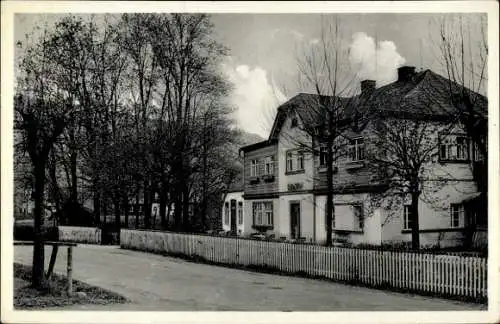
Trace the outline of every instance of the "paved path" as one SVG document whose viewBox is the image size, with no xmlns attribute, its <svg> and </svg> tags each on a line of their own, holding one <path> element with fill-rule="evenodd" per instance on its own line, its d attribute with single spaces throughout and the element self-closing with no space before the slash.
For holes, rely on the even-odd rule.
<svg viewBox="0 0 500 324">
<path fill-rule="evenodd" d="M 119 293 L 131 300 L 130 304 L 112 306 L 112 310 L 164 310 L 191 311 L 195 310 L 308 311 L 318 310 L 323 311 L 404 311 L 486 310 L 485 306 L 464 303 L 420 296 L 416 296 L 302 278 L 280 276 L 194 263 L 175 258 L 140 252 L 125 250 L 115 247 L 80 245 L 73 251 L 74 265 L 74 278 Z M 26 264 L 31 264 L 32 247 L 15 247 L 15 261 Z M 66 249 L 60 249 L 55 271 L 64 274 L 66 262 Z M 111 306 L 75 306 L 73 309 L 107 310 Z M 50 255 L 50 248 L 46 249 L 47 262 Z"/>
</svg>

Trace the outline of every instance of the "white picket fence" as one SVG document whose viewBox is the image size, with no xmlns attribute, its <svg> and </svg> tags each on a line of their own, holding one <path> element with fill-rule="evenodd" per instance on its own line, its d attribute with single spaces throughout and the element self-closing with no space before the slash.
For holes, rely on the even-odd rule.
<svg viewBox="0 0 500 324">
<path fill-rule="evenodd" d="M 384 251 L 352 248 L 332 247 L 252 240 L 200 235 L 153 231 L 122 230 L 120 236 L 120 247 L 158 253 L 179 254 L 192 257 L 197 256 L 216 263 L 268 267 L 291 273 L 301 272 L 313 276 L 320 276 L 335 280 L 360 283 L 375 287 L 394 288 L 416 292 L 432 293 L 447 296 L 460 296 L 479 299 L 487 298 L 487 258 L 471 256 L 458 256 L 392 251 Z"/>
<path fill-rule="evenodd" d="M 66 226 L 58 226 L 58 235 L 60 241 L 71 242 L 83 243 L 96 244 L 101 244 L 101 229 L 93 227 L 88 227 Z"/>
</svg>

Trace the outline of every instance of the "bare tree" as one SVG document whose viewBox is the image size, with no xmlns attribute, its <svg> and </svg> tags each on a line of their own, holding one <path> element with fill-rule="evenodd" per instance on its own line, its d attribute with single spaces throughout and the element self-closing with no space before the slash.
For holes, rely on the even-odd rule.
<svg viewBox="0 0 500 324">
<path fill-rule="evenodd" d="M 290 141 L 294 142 L 305 151 L 310 152 L 312 157 L 321 155 L 321 147 L 326 148 L 326 169 L 327 186 L 326 209 L 326 245 L 332 245 L 332 224 L 334 212 L 334 191 L 336 190 L 334 180 L 334 169 L 336 160 L 347 153 L 344 146 L 344 142 L 339 140 L 345 136 L 345 129 L 351 125 L 344 122 L 347 118 L 351 118 L 358 100 L 357 96 L 353 96 L 354 92 L 354 86 L 355 74 L 350 71 L 347 63 L 348 49 L 342 42 L 342 34 L 340 18 L 336 18 L 333 22 L 323 24 L 319 44 L 312 45 L 301 54 L 298 59 L 299 78 L 298 83 L 300 88 L 313 90 L 315 96 L 308 96 L 293 105 L 297 107 L 306 107 L 307 113 L 315 116 L 311 122 L 300 127 L 313 141 L 306 141 L 289 138 Z M 300 111 L 292 108 L 300 116 Z"/>
<path fill-rule="evenodd" d="M 487 15 L 483 13 L 476 14 L 449 14 L 432 23 L 436 23 L 439 29 L 439 34 L 432 37 L 437 53 L 436 57 L 441 64 L 448 80 L 443 93 L 453 105 L 455 110 L 451 123 L 460 127 L 472 141 L 473 146 L 471 160 L 471 167 L 478 190 L 481 193 L 479 197 L 478 219 L 487 220 L 488 169 L 487 165 L 488 157 L 488 103 L 485 97 L 488 81 L 488 53 L 487 30 Z M 475 232 L 474 224 L 470 224 L 469 232 Z"/>
<path fill-rule="evenodd" d="M 173 143 L 170 165 L 170 169 L 173 175 L 173 187 L 176 189 L 171 192 L 175 207 L 175 220 L 178 228 L 182 222 L 183 229 L 189 229 L 189 199 L 190 195 L 189 182 L 193 173 L 192 156 L 196 142 L 193 137 L 198 126 L 196 121 L 203 116 L 201 112 L 204 108 L 214 109 L 210 105 L 214 100 L 224 96 L 227 86 L 225 82 L 215 69 L 216 65 L 227 50 L 210 37 L 213 27 L 209 15 L 199 14 L 173 14 L 153 16 L 149 28 L 152 50 L 160 68 L 162 83 L 158 90 L 161 95 L 159 102 L 160 117 L 168 121 L 164 124 L 168 127 L 168 132 Z"/>
<path fill-rule="evenodd" d="M 32 44 L 26 44 L 24 57 L 19 67 L 20 71 L 16 89 L 14 110 L 15 114 L 15 126 L 23 138 L 24 148 L 28 153 L 31 161 L 34 182 L 33 197 L 35 202 L 34 219 L 34 232 L 35 236 L 33 258 L 32 283 L 34 287 L 41 288 L 45 286 L 44 269 L 44 238 L 43 234 L 44 214 L 44 202 L 46 179 L 46 169 L 49 156 L 58 138 L 73 119 L 79 109 L 74 97 L 73 87 L 65 83 L 63 76 L 67 71 L 65 66 L 59 63 L 68 53 L 54 45 L 57 43 L 57 39 L 65 35 L 69 37 L 81 29 L 80 23 L 69 22 L 57 24 L 53 30 L 44 30 L 40 39 Z"/>
<path fill-rule="evenodd" d="M 418 250 L 420 245 L 418 205 L 423 188 L 423 183 L 430 170 L 433 159 L 436 155 L 438 143 L 435 136 L 439 129 L 437 125 L 426 120 L 418 120 L 415 115 L 411 119 L 404 116 L 395 116 L 391 117 L 385 116 L 378 116 L 375 122 L 373 141 L 368 147 L 367 154 L 368 159 L 379 180 L 385 182 L 389 189 L 380 195 L 386 199 L 388 195 L 405 198 L 409 196 L 411 203 L 410 207 L 412 248 Z M 375 194 L 374 199 L 381 198 Z"/>
</svg>

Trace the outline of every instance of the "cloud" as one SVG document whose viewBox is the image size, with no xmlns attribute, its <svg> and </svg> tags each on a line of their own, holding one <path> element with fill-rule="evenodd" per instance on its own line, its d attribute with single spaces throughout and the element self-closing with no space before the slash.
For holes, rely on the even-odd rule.
<svg viewBox="0 0 500 324">
<path fill-rule="evenodd" d="M 251 68 L 246 65 L 237 65 L 235 68 L 228 64 L 224 64 L 223 69 L 227 76 L 233 87 L 229 100 L 237 109 L 235 113 L 235 117 L 241 128 L 248 132 L 255 133 L 260 135 L 265 138 L 269 137 L 269 132 L 273 122 L 277 106 L 286 101 L 285 95 L 278 89 L 273 80 L 269 80 L 266 70 L 258 66 Z"/>
<path fill-rule="evenodd" d="M 385 40 L 381 41 L 376 44 L 374 38 L 369 36 L 365 32 L 354 33 L 349 49 L 349 60 L 351 65 L 358 73 L 359 79 L 371 79 L 377 81 L 377 87 L 394 81 L 397 79 L 397 68 L 404 64 L 406 60 L 398 52 L 394 42 Z"/>
<path fill-rule="evenodd" d="M 301 33 L 295 30 L 286 28 L 278 28 L 273 30 L 272 30 L 270 34 L 271 35 L 271 39 L 275 39 L 277 37 L 282 37 L 285 35 L 291 35 L 297 41 L 301 41 L 304 39 L 304 35 Z"/>
</svg>

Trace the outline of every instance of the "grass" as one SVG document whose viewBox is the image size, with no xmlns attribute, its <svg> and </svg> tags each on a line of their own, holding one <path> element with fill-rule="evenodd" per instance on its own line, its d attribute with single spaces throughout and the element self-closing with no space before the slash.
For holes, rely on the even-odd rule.
<svg viewBox="0 0 500 324">
<path fill-rule="evenodd" d="M 105 305 L 117 303 L 125 303 L 129 301 L 126 298 L 116 293 L 108 291 L 98 287 L 92 286 L 80 281 L 73 280 L 73 293 L 70 297 L 66 291 L 67 283 L 67 277 L 53 273 L 46 289 L 42 291 L 35 289 L 30 286 L 31 276 L 31 267 L 24 265 L 14 263 L 14 309 L 31 309 L 51 307 L 60 307 L 78 304 L 86 304 Z"/>
</svg>

